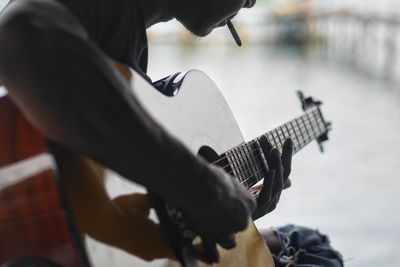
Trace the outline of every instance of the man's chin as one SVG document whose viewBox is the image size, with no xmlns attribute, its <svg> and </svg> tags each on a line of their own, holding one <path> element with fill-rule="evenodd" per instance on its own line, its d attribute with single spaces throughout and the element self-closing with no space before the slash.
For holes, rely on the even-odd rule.
<svg viewBox="0 0 400 267">
<path fill-rule="evenodd" d="M 202 28 L 190 27 L 192 28 L 187 28 L 191 33 L 198 37 L 204 37 L 210 34 L 213 30 L 212 28 Z"/>
<path fill-rule="evenodd" d="M 204 37 L 208 35 L 212 32 L 214 28 L 212 27 L 203 27 L 199 25 L 186 25 L 182 23 L 188 31 L 189 31 L 194 35 L 198 37 Z"/>
<path fill-rule="evenodd" d="M 209 29 L 205 30 L 190 30 L 191 33 L 198 37 L 204 37 L 208 35 L 212 32 L 213 29 Z"/>
</svg>

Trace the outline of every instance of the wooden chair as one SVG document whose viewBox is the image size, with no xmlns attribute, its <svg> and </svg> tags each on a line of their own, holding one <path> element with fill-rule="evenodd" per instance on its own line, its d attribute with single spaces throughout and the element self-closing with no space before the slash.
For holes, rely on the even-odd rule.
<svg viewBox="0 0 400 267">
<path fill-rule="evenodd" d="M 62 197 L 64 194 L 61 189 L 53 157 L 48 151 L 46 140 L 38 131 L 33 128 L 20 112 L 7 95 L 2 95 L 0 99 L 0 266 L 29 266 L 33 267 L 44 266 L 89 266 L 87 258 L 82 248 L 79 235 L 69 215 L 67 201 Z"/>
</svg>

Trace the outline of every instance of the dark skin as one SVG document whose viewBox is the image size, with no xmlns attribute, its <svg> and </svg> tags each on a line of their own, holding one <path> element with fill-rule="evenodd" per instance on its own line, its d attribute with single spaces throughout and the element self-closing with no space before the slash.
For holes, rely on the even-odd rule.
<svg viewBox="0 0 400 267">
<path fill-rule="evenodd" d="M 291 164 L 293 149 L 293 143 L 290 138 L 286 139 L 283 145 L 281 154 L 277 148 L 274 148 L 265 136 L 262 136 L 260 142 L 270 169 L 267 174 L 262 185 L 253 187 L 250 191 L 257 199 L 257 208 L 252 215 L 253 221 L 269 213 L 275 209 L 279 201 L 282 190 L 291 186 L 291 182 L 289 178 L 291 171 Z"/>
<path fill-rule="evenodd" d="M 226 25 L 226 20 L 232 18 L 243 8 L 252 8 L 255 4 L 257 0 L 205 0 L 201 1 L 175 0 L 166 1 L 152 0 L 144 0 L 142 4 L 147 12 L 148 22 L 148 27 L 158 22 L 165 21 L 175 18 L 193 34 L 199 36 L 205 36 L 212 32 L 215 28 L 221 27 Z M 289 176 L 291 171 L 292 145 L 292 141 L 289 139 L 285 141 L 282 150 L 282 156 L 278 150 L 273 148 L 266 137 L 262 137 L 260 141 L 263 151 L 266 156 L 267 162 L 270 167 L 270 171 L 266 175 L 263 185 L 252 188 L 251 192 L 257 199 L 257 209 L 251 214 L 254 220 L 259 218 L 272 211 L 276 208 L 282 190 L 291 186 Z"/>
<path fill-rule="evenodd" d="M 216 28 L 226 25 L 226 20 L 233 17 L 243 8 L 251 8 L 256 2 L 256 0 L 205 0 L 201 1 L 193 0 L 135 0 L 140 2 L 145 16 L 145 22 L 147 28 L 157 23 L 168 21 L 172 19 L 176 19 L 187 29 L 196 36 L 202 37 L 207 35 L 213 31 Z"/>
<path fill-rule="evenodd" d="M 2 14 L 0 21 L 0 80 L 6 86 L 11 97 L 30 121 L 50 139 L 92 158 L 125 177 L 140 184 L 174 204 L 183 211 L 194 230 L 210 243 L 218 243 L 229 249 L 235 245 L 234 234 L 246 228 L 248 217 L 255 209 L 254 201 L 245 189 L 219 168 L 213 167 L 193 155 L 176 140 L 167 133 L 148 115 L 130 92 L 129 86 L 115 69 L 111 59 L 89 40 L 87 32 L 70 14 L 54 5 L 52 1 L 39 1 L 30 6 L 36 9 L 25 9 L 32 2 L 21 0 L 12 3 Z M 146 27 L 175 18 L 195 35 L 204 36 L 217 27 L 223 26 L 227 19 L 233 17 L 242 7 L 251 7 L 255 1 L 237 0 L 168 0 L 131 0 L 140 2 Z M 285 174 L 281 169 L 291 169 L 282 162 L 290 162 L 286 152 L 281 164 L 279 152 L 273 152 L 271 156 L 267 156 L 271 169 L 279 170 L 267 174 L 266 185 L 259 193 L 256 217 L 261 216 L 275 207 L 283 186 Z M 150 151 L 160 151 L 157 169 L 152 164 L 155 155 Z M 269 145 L 263 145 L 266 156 L 270 154 Z M 143 143 L 149 149 L 143 151 Z"/>
</svg>

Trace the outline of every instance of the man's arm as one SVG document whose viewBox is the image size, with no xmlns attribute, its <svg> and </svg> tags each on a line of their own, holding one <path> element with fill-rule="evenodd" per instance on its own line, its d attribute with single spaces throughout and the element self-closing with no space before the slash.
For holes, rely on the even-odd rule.
<svg viewBox="0 0 400 267">
<path fill-rule="evenodd" d="M 89 41 L 80 26 L 69 13 L 55 5 L 53 1 L 47 1 L 52 10 L 47 10 L 36 3 L 34 10 L 25 7 L 32 1 L 15 1 L 0 18 L 0 79 L 6 86 L 12 98 L 34 125 L 49 138 L 66 146 L 91 157 L 125 177 L 144 185 L 148 189 L 174 204 L 185 213 L 194 230 L 213 241 L 225 240 L 229 234 L 242 230 L 247 224 L 247 218 L 254 206 L 254 201 L 242 187 L 221 170 L 208 166 L 206 162 L 194 156 L 179 142 L 165 132 L 143 109 L 130 92 L 128 85 L 115 69 L 111 61 L 95 46 Z"/>
</svg>

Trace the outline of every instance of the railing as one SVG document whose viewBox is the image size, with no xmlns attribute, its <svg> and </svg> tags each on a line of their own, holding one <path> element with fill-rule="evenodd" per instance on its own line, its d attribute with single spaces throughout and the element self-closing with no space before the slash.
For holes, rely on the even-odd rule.
<svg viewBox="0 0 400 267">
<path fill-rule="evenodd" d="M 284 31 L 286 26 L 280 22 L 288 23 L 288 21 L 298 24 L 297 29 L 301 30 L 302 42 L 315 45 L 313 47 L 324 53 L 346 61 L 371 75 L 392 80 L 400 80 L 400 42 L 399 38 L 400 22 L 400 18 L 396 16 L 388 16 L 369 14 L 362 14 L 347 12 L 323 12 L 316 14 L 305 14 L 293 16 L 281 17 L 273 19 L 277 31 Z"/>
</svg>

